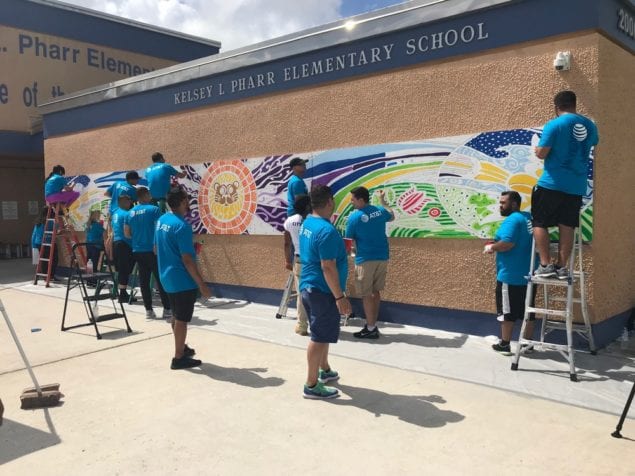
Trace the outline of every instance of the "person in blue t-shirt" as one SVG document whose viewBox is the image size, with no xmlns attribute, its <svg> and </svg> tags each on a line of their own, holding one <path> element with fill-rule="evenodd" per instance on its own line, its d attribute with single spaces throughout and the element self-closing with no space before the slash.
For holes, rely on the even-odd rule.
<svg viewBox="0 0 635 476">
<path fill-rule="evenodd" d="M 189 209 L 189 197 L 185 191 L 175 187 L 167 194 L 167 201 L 172 212 L 162 215 L 158 220 L 155 232 L 155 239 L 160 277 L 169 298 L 173 315 L 172 326 L 175 342 L 175 353 L 171 363 L 171 369 L 182 369 L 195 367 L 200 365 L 202 361 L 192 358 L 196 352 L 186 344 L 187 330 L 187 324 L 191 321 L 198 290 L 205 300 L 211 297 L 211 293 L 197 268 L 192 226 L 184 219 Z"/>
<path fill-rule="evenodd" d="M 287 216 L 289 217 L 295 214 L 295 197 L 299 195 L 307 195 L 308 193 L 307 187 L 302 177 L 303 177 L 306 171 L 306 163 L 309 161 L 296 157 L 291 160 L 289 164 L 292 174 L 289 180 L 287 190 Z"/>
<path fill-rule="evenodd" d="M 73 190 L 74 185 L 68 184 L 67 179 L 64 177 L 65 173 L 65 168 L 61 165 L 55 165 L 45 182 L 45 199 L 48 204 L 59 203 L 64 203 L 69 207 L 80 195 L 80 193 Z"/>
<path fill-rule="evenodd" d="M 556 277 L 565 281 L 569 278 L 568 262 L 573 246 L 575 228 L 579 226 L 579 215 L 583 196 L 587 191 L 588 164 L 593 148 L 597 145 L 599 140 L 597 127 L 590 119 L 576 112 L 576 94 L 571 91 L 560 91 L 554 98 L 556 117 L 545 125 L 535 153 L 538 158 L 544 160 L 544 170 L 532 194 L 532 220 L 536 247 L 541 261 L 534 274 L 540 277 Z M 557 262 L 552 265 L 549 249 L 549 227 L 558 226 L 559 232 L 559 250 Z"/>
<path fill-rule="evenodd" d="M 91 210 L 86 226 L 87 259 L 92 261 L 94 270 L 98 270 L 99 259 L 102 251 L 104 250 L 104 241 L 105 229 L 101 221 L 101 210 Z"/>
<path fill-rule="evenodd" d="M 302 300 L 310 321 L 311 335 L 307 351 L 308 372 L 303 394 L 305 398 L 333 398 L 339 395 L 338 390 L 323 384 L 339 379 L 338 373 L 331 369 L 328 360 L 329 344 L 338 342 L 341 315 L 350 315 L 351 305 L 345 293 L 348 268 L 346 252 L 343 239 L 330 221 L 335 206 L 332 191 L 328 186 L 319 185 L 312 188 L 310 195 L 313 213 L 305 218 L 300 230 L 299 244 L 302 267 L 299 288 L 302 295 Z"/>
<path fill-rule="evenodd" d="M 129 277 L 134 265 L 134 260 L 132 252 L 132 240 L 125 236 L 124 226 L 129 217 L 129 211 L 132 207 L 132 198 L 125 194 L 118 195 L 118 204 L 111 216 L 111 226 L 113 245 L 113 254 L 115 266 L 117 271 L 118 285 L 118 301 L 123 304 L 131 302 L 131 298 L 127 291 Z"/>
<path fill-rule="evenodd" d="M 151 203 L 150 191 L 145 187 L 138 187 L 137 194 L 139 204 L 131 209 L 124 224 L 124 231 L 125 237 L 131 239 L 132 245 L 133 257 L 138 266 L 139 274 L 139 282 L 147 318 L 151 319 L 156 318 L 152 304 L 152 295 L 150 287 L 151 276 L 154 275 L 163 308 L 163 318 L 168 319 L 172 317 L 169 300 L 160 280 L 157 259 L 154 250 L 154 233 L 157 221 L 161 214 L 159 208 Z"/>
<path fill-rule="evenodd" d="M 106 190 L 105 195 L 111 199 L 109 209 L 110 215 L 112 216 L 115 210 L 118 208 L 119 196 L 123 195 L 127 195 L 133 203 L 137 201 L 136 187 L 140 179 L 140 177 L 137 171 L 132 170 L 126 173 L 126 177 L 125 180 L 120 180 L 115 182 Z"/>
<path fill-rule="evenodd" d="M 351 190 L 351 202 L 355 210 L 348 217 L 345 236 L 355 241 L 355 282 L 357 292 L 362 299 L 366 322 L 362 330 L 353 334 L 357 338 L 378 339 L 380 334 L 376 325 L 378 317 L 381 298 L 380 293 L 384 288 L 386 279 L 389 250 L 388 240 L 386 234 L 386 223 L 394 220 L 394 214 L 386 202 L 383 190 L 378 191 L 378 195 L 381 205 L 377 207 L 369 204 L 370 196 L 368 189 L 360 186 Z"/>
<path fill-rule="evenodd" d="M 497 284 L 496 289 L 496 304 L 498 319 L 501 323 L 501 338 L 499 343 L 491 345 L 495 351 L 511 355 L 510 343 L 515 320 L 524 320 L 526 293 L 531 256 L 532 236 L 531 216 L 526 212 L 520 212 L 521 198 L 520 193 L 513 191 L 506 191 L 501 194 L 499 201 L 500 214 L 505 218 L 495 235 L 495 242 L 486 244 L 483 252 L 489 254 L 496 253 Z M 525 338 L 529 339 L 533 336 L 535 316 L 532 312 L 525 328 Z M 526 352 L 532 348 L 528 346 Z"/>
<path fill-rule="evenodd" d="M 152 203 L 158 206 L 163 214 L 166 210 L 166 196 L 171 187 L 171 178 L 175 176 L 181 179 L 187 175 L 184 171 L 180 172 L 174 168 L 171 164 L 165 162 L 164 156 L 159 152 L 152 154 L 152 160 L 153 164 L 146 169 L 146 178 L 152 199 Z"/>
</svg>

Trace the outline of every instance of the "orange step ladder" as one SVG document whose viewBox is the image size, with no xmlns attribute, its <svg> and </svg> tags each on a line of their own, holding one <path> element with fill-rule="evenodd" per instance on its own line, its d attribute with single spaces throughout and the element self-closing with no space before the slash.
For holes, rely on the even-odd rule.
<svg viewBox="0 0 635 476">
<path fill-rule="evenodd" d="M 78 255 L 72 253 L 72 245 L 79 242 L 75 231 L 68 219 L 68 209 L 66 203 L 62 202 L 47 203 L 48 210 L 45 222 L 42 242 L 34 279 L 35 286 L 41 278 L 45 278 L 45 286 L 50 287 L 50 281 L 54 278 L 52 264 L 56 251 L 57 236 L 61 238 L 67 252 L 67 256 L 72 260 L 79 258 L 82 261 L 78 264 L 82 267 L 86 267 L 86 257 L 84 249 L 80 249 Z M 70 267 L 73 267 L 74 263 L 70 262 Z"/>
</svg>

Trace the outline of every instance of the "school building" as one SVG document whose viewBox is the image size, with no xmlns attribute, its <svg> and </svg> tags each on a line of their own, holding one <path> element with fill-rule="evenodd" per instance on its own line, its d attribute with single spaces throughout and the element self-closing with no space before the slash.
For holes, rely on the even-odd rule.
<svg viewBox="0 0 635 476">
<path fill-rule="evenodd" d="M 484 239 L 491 238 L 501 220 L 497 203 L 501 191 L 513 188 L 523 196 L 523 209 L 529 210 L 531 189 L 543 170 L 533 151 L 544 123 L 554 116 L 552 98 L 559 90 L 572 89 L 578 94 L 578 110 L 597 122 L 601 138 L 592 160 L 582 216 L 588 299 L 596 340 L 600 345 L 617 336 L 635 302 L 635 209 L 632 119 L 635 115 L 635 4 L 629 0 L 449 0 L 440 2 L 414 1 L 261 43 L 56 98 L 38 108 L 43 117 L 46 170 L 61 162 L 69 175 L 79 176 L 83 195 L 73 212 L 78 221 L 103 198 L 103 189 L 131 168 L 144 173 L 153 152 L 161 151 L 168 162 L 183 166 L 188 176 L 180 182 L 191 192 L 191 221 L 202 245 L 201 261 L 206 279 L 220 295 L 278 304 L 287 275 L 283 260 L 281 226 L 286 214 L 286 186 L 290 158 L 308 158 L 307 183 L 329 183 L 336 193 L 335 225 L 342 230 L 350 213 L 349 190 L 357 185 L 384 191 L 398 218 L 389 227 L 391 254 L 381 319 L 472 333 L 497 333 L 498 324 L 494 318 L 494 259 L 481 253 Z"/>
<path fill-rule="evenodd" d="M 42 119 L 38 106 L 51 100 L 63 98 L 75 91 L 157 71 L 168 66 L 215 54 L 221 49 L 219 42 L 194 37 L 52 0 L 3 0 L 0 4 L 0 255 L 6 257 L 8 244 L 10 254 L 16 254 L 17 245 L 28 244 L 33 223 L 44 204 L 43 185 L 45 176 Z M 91 153 L 80 159 L 86 164 L 97 164 Z"/>
</svg>

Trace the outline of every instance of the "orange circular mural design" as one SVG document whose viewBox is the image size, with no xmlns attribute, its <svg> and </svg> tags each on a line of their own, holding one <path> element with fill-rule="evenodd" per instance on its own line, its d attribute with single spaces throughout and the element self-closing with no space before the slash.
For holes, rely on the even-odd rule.
<svg viewBox="0 0 635 476">
<path fill-rule="evenodd" d="M 240 234 L 246 231 L 256 210 L 257 202 L 256 185 L 249 169 L 239 160 L 215 162 L 208 168 L 201 181 L 199 191 L 199 210 L 201 219 L 209 233 L 222 234 Z"/>
</svg>

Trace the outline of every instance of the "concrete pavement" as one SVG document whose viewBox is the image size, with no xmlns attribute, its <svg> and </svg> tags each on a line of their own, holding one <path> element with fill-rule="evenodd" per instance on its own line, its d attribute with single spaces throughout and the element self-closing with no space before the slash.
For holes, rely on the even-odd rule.
<svg viewBox="0 0 635 476">
<path fill-rule="evenodd" d="M 629 417 L 622 432 L 627 438 L 619 441 L 610 437 L 635 375 L 631 349 L 607 349 L 595 357 L 579 353 L 580 383 L 570 383 L 565 362 L 544 351 L 522 359 L 520 372 L 509 371 L 510 359 L 491 352 L 488 339 L 406 326 L 384 325 L 378 342 L 360 342 L 351 338 L 358 325 L 343 328 L 341 343 L 332 346 L 331 364 L 342 376 L 338 385 L 343 396 L 333 401 L 309 401 L 300 397 L 305 375 L 305 339 L 293 333 L 293 320 L 274 320 L 275 308 L 251 303 L 215 301 L 214 308 L 197 307 L 188 340 L 205 364 L 190 371 L 169 371 L 173 336 L 163 320 L 146 321 L 141 306 L 128 306 L 133 334 L 125 332 L 122 320 L 103 324 L 104 339 L 97 341 L 90 326 L 63 333 L 59 330 L 65 287 L 32 287 L 28 274 L 13 261 L 0 262 L 0 294 L 41 383 L 60 382 L 65 404 L 48 410 L 19 410 L 19 393 L 31 383 L 8 332 L 0 330 L 0 395 L 5 405 L 5 423 L 0 429 L 0 474 L 27 474 L 37 469 L 42 474 L 249 474 L 389 474 L 498 474 L 511 471 L 521 474 L 635 474 L 635 421 Z M 83 307 L 74 295 L 69 317 L 74 323 L 86 321 Z"/>
</svg>

